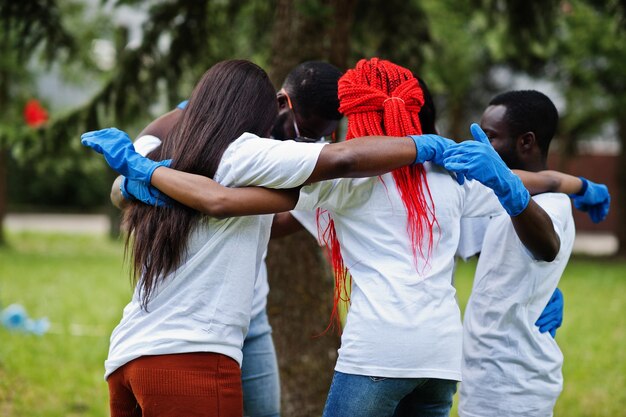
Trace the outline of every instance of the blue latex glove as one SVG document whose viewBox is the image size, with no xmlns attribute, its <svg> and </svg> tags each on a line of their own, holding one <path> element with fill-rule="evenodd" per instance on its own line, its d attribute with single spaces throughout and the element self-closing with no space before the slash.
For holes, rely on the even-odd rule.
<svg viewBox="0 0 626 417">
<path fill-rule="evenodd" d="M 493 190 L 503 207 L 510 216 L 517 216 L 526 208 L 530 200 L 530 195 L 519 177 L 510 170 L 491 145 L 486 135 L 478 125 L 474 123 L 470 128 L 475 141 L 465 141 L 450 147 L 444 152 L 444 166 L 447 170 L 463 175 L 467 178 L 476 180 Z"/>
<path fill-rule="evenodd" d="M 104 155 L 106 161 L 110 167 L 125 177 L 144 182 L 149 184 L 153 171 L 160 166 L 164 166 L 170 163 L 166 161 L 156 162 L 144 157 L 135 151 L 134 147 L 129 137 L 126 133 L 115 128 L 108 128 L 100 130 L 84 133 L 81 137 L 81 143 Z"/>
<path fill-rule="evenodd" d="M 431 161 L 438 165 L 443 166 L 443 155 L 446 149 L 457 144 L 453 140 L 432 134 L 426 134 L 422 135 L 413 135 L 409 136 L 415 143 L 417 154 L 414 164 L 423 163 L 427 161 Z M 457 174 L 457 181 L 461 186 L 464 182 L 464 175 Z"/>
<path fill-rule="evenodd" d="M 171 205 L 171 201 L 169 197 L 161 192 L 153 186 L 137 180 L 134 180 L 124 177 L 120 185 L 120 190 L 124 198 L 129 201 L 138 200 L 148 205 L 162 207 L 167 207 Z"/>
<path fill-rule="evenodd" d="M 581 177 L 580 178 L 584 185 L 578 194 L 572 194 L 570 195 L 575 207 L 579 210 L 587 212 L 589 216 L 594 223 L 598 223 L 604 220 L 608 214 L 610 203 L 610 195 L 607 186 L 603 184 L 598 184 Z"/>
<path fill-rule="evenodd" d="M 557 329 L 561 326 L 563 318 L 564 299 L 561 291 L 557 287 L 545 308 L 534 325 L 538 326 L 541 333 L 549 332 L 554 339 Z"/>
</svg>

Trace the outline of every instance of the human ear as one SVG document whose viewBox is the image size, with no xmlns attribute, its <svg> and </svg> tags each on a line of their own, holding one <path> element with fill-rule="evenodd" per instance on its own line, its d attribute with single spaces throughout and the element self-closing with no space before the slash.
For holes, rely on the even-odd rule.
<svg viewBox="0 0 626 417">
<path fill-rule="evenodd" d="M 278 103 L 278 106 L 279 112 L 289 108 L 289 101 L 287 95 L 282 91 L 284 90 L 280 90 L 276 95 Z"/>
<path fill-rule="evenodd" d="M 526 132 L 518 137 L 517 144 L 520 152 L 525 153 L 531 152 L 536 144 L 536 138 L 534 132 Z"/>
</svg>

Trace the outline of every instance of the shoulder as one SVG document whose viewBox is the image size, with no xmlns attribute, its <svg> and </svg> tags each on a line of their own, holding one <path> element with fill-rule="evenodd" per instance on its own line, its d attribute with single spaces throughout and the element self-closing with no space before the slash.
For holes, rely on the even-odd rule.
<svg viewBox="0 0 626 417">
<path fill-rule="evenodd" d="M 560 193 L 541 193 L 543 194 L 538 194 L 532 197 L 534 201 L 550 214 L 553 213 L 558 213 L 566 215 L 571 215 L 571 211 L 572 213 L 570 198 L 566 194 Z"/>
</svg>

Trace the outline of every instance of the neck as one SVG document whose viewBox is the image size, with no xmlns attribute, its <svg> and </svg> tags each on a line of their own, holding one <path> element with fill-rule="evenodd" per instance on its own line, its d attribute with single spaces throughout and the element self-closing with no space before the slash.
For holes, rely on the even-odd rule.
<svg viewBox="0 0 626 417">
<path fill-rule="evenodd" d="M 525 162 L 521 168 L 522 169 L 526 171 L 533 172 L 537 172 L 545 170 L 547 170 L 547 162 L 545 158 L 539 158 L 534 160 L 526 161 Z"/>
</svg>

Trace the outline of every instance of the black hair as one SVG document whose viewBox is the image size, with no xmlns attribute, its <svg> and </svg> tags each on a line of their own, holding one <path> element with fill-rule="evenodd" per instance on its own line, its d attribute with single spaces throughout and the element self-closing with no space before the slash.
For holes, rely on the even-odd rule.
<svg viewBox="0 0 626 417">
<path fill-rule="evenodd" d="M 328 63 L 320 61 L 307 61 L 295 67 L 287 76 L 282 86 L 288 93 L 293 105 L 302 117 L 307 118 L 314 114 L 326 120 L 340 120 L 342 115 L 339 111 L 339 102 L 337 93 L 338 89 L 337 85 L 342 73 L 338 68 Z"/>
<path fill-rule="evenodd" d="M 435 126 L 436 120 L 436 109 L 433 98 L 424 80 L 416 76 L 416 77 L 423 92 L 424 102 L 422 107 L 419 112 L 419 118 L 422 131 L 423 134 L 438 134 Z"/>
<path fill-rule="evenodd" d="M 547 155 L 551 140 L 555 134 L 558 122 L 558 112 L 552 101 L 543 93 L 533 90 L 519 90 L 502 93 L 498 95 L 491 100 L 489 104 L 493 106 L 502 105 L 506 107 L 504 119 L 508 126 L 509 135 L 514 138 L 527 132 L 533 132 L 537 140 L 539 148 L 544 156 Z"/>
</svg>

